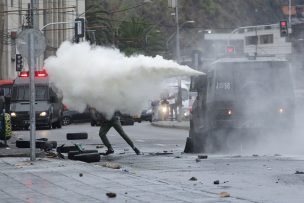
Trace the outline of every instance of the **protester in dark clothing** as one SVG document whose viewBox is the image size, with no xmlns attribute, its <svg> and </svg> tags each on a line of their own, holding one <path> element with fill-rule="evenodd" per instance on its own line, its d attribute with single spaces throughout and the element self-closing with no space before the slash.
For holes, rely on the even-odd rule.
<svg viewBox="0 0 304 203">
<path fill-rule="evenodd" d="M 120 112 L 115 112 L 111 119 L 107 119 L 103 114 L 97 113 L 99 114 L 98 117 L 101 126 L 99 131 L 99 135 L 104 145 L 108 148 L 105 154 L 106 155 L 114 153 L 114 151 L 106 135 L 108 131 L 109 131 L 111 127 L 115 127 L 114 128 L 120 135 L 130 146 L 135 152 L 138 156 L 140 153 L 140 151 L 136 148 L 131 140 L 128 136 L 124 131 L 121 124 L 120 120 L 120 116 L 121 116 Z"/>
</svg>

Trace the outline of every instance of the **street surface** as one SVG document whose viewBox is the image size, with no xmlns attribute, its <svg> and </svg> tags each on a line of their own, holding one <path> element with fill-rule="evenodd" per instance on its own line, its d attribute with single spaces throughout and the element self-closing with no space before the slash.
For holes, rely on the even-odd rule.
<svg viewBox="0 0 304 203">
<path fill-rule="evenodd" d="M 111 130 L 108 135 L 114 147 L 115 153 L 106 157 L 102 156 L 100 163 L 85 163 L 54 158 L 37 159 L 32 165 L 27 158 L 0 158 L 1 167 L 0 178 L 0 202 L 264 202 L 275 203 L 286 202 L 303 202 L 304 196 L 304 174 L 300 173 L 304 171 L 304 157 L 302 153 L 297 155 L 274 153 L 266 153 L 257 151 L 253 155 L 240 150 L 230 154 L 208 154 L 208 159 L 197 159 L 199 154 L 182 154 L 188 132 L 185 130 L 160 128 L 152 126 L 148 122 L 123 127 L 133 140 L 135 144 L 144 154 L 137 156 L 115 131 Z M 64 126 L 61 130 L 37 130 L 37 137 L 45 137 L 51 140 L 56 140 L 59 144 L 83 143 L 86 149 L 95 149 L 101 142 L 98 136 L 99 127 L 92 127 L 87 124 Z M 66 141 L 66 132 L 88 132 L 89 140 Z M 18 137 L 29 137 L 29 131 L 15 131 Z M 115 198 L 106 197 L 107 192 L 117 193 Z M 120 166 L 120 169 L 112 169 L 111 164 Z M 100 152 L 104 152 L 105 148 L 99 148 Z M 111 166 L 104 167 L 107 162 Z"/>
</svg>

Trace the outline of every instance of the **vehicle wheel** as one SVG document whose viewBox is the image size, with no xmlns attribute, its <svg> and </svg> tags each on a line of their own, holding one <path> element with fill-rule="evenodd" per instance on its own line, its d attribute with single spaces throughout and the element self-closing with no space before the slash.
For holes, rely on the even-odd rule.
<svg viewBox="0 0 304 203">
<path fill-rule="evenodd" d="M 96 126 L 96 121 L 91 121 L 91 126 Z"/>
<path fill-rule="evenodd" d="M 59 147 L 57 147 L 56 151 L 59 153 L 68 153 L 70 151 L 76 151 L 79 149 L 77 147 L 73 145 L 74 146 L 66 146 L 62 145 Z"/>
<path fill-rule="evenodd" d="M 51 118 L 47 126 L 46 125 L 46 129 L 51 129 L 52 127 L 52 125 Z"/>
<path fill-rule="evenodd" d="M 88 134 L 85 132 L 81 132 L 79 133 L 67 133 L 66 136 L 67 140 L 75 140 L 84 139 L 88 139 Z"/>
<path fill-rule="evenodd" d="M 75 160 L 76 160 L 75 157 L 75 155 L 86 153 L 98 153 L 98 150 L 85 150 L 83 151 L 69 151 L 68 154 L 68 159 Z"/>
<path fill-rule="evenodd" d="M 63 117 L 62 121 L 62 125 L 67 126 L 65 125 L 70 125 L 71 123 L 71 118 L 67 116 Z"/>
<path fill-rule="evenodd" d="M 60 129 L 62 128 L 62 119 L 60 118 L 57 122 L 57 128 Z"/>
<path fill-rule="evenodd" d="M 75 160 L 77 160 L 89 163 L 94 162 L 99 162 L 100 160 L 100 154 L 98 153 L 81 153 L 83 154 L 79 154 L 74 156 Z"/>
</svg>

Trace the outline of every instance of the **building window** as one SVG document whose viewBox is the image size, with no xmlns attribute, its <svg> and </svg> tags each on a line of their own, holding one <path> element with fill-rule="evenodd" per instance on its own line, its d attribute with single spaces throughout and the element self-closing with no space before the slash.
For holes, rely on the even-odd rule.
<svg viewBox="0 0 304 203">
<path fill-rule="evenodd" d="M 260 38 L 260 44 L 272 44 L 273 42 L 273 34 L 269 34 L 267 35 L 261 35 Z"/>
<path fill-rule="evenodd" d="M 249 36 L 245 38 L 246 44 L 247 45 L 257 45 L 258 40 L 257 36 Z"/>
</svg>

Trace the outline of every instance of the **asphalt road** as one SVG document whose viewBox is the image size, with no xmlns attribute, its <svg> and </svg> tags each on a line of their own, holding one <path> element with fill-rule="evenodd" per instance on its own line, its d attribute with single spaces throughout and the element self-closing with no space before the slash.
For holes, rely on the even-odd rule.
<svg viewBox="0 0 304 203">
<path fill-rule="evenodd" d="M 280 143 L 262 142 L 252 152 L 240 147 L 233 152 L 214 154 L 208 154 L 207 159 L 197 159 L 199 154 L 184 154 L 183 149 L 188 132 L 186 130 L 158 128 L 150 125 L 150 123 L 141 123 L 134 126 L 124 126 L 125 130 L 144 154 L 138 157 L 114 130 L 109 131 L 109 137 L 115 149 L 115 154 L 108 156 L 102 156 L 100 165 L 107 162 L 120 164 L 123 168 L 119 171 L 115 170 L 111 171 L 94 167 L 90 168 L 81 166 L 81 170 L 87 171 L 91 174 L 96 174 L 105 178 L 112 177 L 112 182 L 102 186 L 117 192 L 121 196 L 134 194 L 132 199 L 141 202 L 158 202 L 167 198 L 172 202 L 262 202 L 268 203 L 303 202 L 304 196 L 304 156 L 301 139 L 296 136 L 297 140 L 287 139 Z M 89 140 L 76 140 L 88 149 L 96 148 L 101 142 L 98 136 L 99 127 L 92 127 L 87 124 L 65 126 L 59 130 L 37 130 L 37 137 L 46 137 L 50 140 L 56 140 L 59 144 L 64 143 L 69 144 L 76 143 L 76 141 L 66 141 L 66 132 L 88 132 Z M 85 183 L 88 191 L 97 190 L 96 182 L 91 179 L 82 179 Z M 66 169 L 65 174 L 76 174 L 71 170 L 80 166 L 74 166 L 57 169 L 61 171 Z M 48 174 L 48 168 L 41 163 L 34 169 Z M 17 136 L 25 138 L 29 136 L 29 131 L 16 131 Z M 61 189 L 76 192 L 76 188 L 65 187 L 64 182 Z M 67 177 L 65 182 L 69 182 L 75 176 Z M 22 175 L 19 170 L 13 175 Z M 10 163 L 12 159 L 7 159 L 5 163 Z M 227 194 L 231 197 L 220 197 Z M 52 182 L 52 175 L 48 178 Z M 101 147 L 100 151 L 106 150 Z M 56 167 L 51 170 L 56 171 Z M 91 202 L 87 200 L 83 202 Z"/>
<path fill-rule="evenodd" d="M 159 148 L 160 151 L 167 150 L 172 150 L 174 149 L 182 151 L 185 144 L 186 138 L 188 135 L 188 130 L 160 128 L 152 126 L 149 122 L 143 122 L 141 123 L 137 123 L 133 126 L 123 126 L 123 128 L 139 149 L 144 152 L 149 152 Z M 74 124 L 62 127 L 62 129 L 42 130 L 36 130 L 36 138 L 47 138 L 50 140 L 54 140 L 58 142 L 58 145 L 64 144 L 69 145 L 75 143 L 80 143 L 84 145 L 87 149 L 96 148 L 96 145 L 101 145 L 102 143 L 98 135 L 99 127 L 92 127 L 88 122 L 83 124 Z M 130 149 L 126 142 L 122 139 L 116 131 L 112 128 L 107 135 L 114 149 Z M 73 133 L 76 132 L 88 132 L 88 140 L 66 140 L 66 133 Z M 30 135 L 30 131 L 15 131 L 18 138 L 29 139 Z"/>
</svg>

